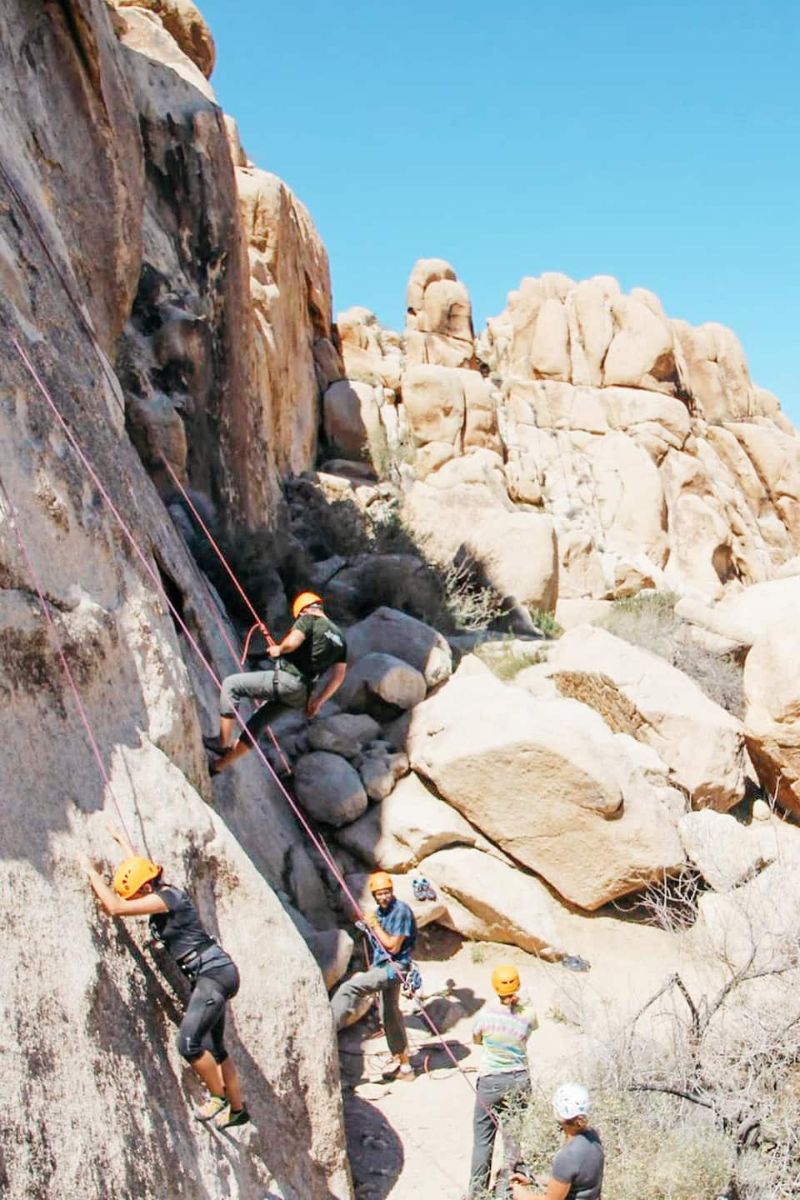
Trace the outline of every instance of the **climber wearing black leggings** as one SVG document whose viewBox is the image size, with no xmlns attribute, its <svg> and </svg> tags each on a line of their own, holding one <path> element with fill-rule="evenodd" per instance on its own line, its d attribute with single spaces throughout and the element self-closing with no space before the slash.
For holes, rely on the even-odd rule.
<svg viewBox="0 0 800 1200">
<path fill-rule="evenodd" d="M 167 951 L 190 981 L 192 988 L 190 999 L 177 1036 L 178 1051 L 208 1087 L 210 1098 L 197 1114 L 199 1121 L 212 1120 L 221 1128 L 245 1124 L 249 1119 L 236 1070 L 224 1046 L 225 1006 L 239 989 L 239 972 L 233 961 L 203 927 L 193 902 L 183 890 L 162 882 L 162 868 L 148 859 L 135 854 L 126 838 L 115 832 L 115 836 L 128 854 L 115 873 L 112 889 L 90 863 L 86 866 L 92 888 L 103 907 L 110 915 L 126 917 L 149 916 L 152 935 Z"/>
</svg>

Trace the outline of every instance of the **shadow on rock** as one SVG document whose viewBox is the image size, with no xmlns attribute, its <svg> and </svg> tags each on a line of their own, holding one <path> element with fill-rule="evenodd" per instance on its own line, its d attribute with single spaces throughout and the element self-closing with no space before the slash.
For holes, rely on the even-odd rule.
<svg viewBox="0 0 800 1200">
<path fill-rule="evenodd" d="M 404 1153 L 402 1143 L 398 1135 L 383 1113 L 375 1105 L 352 1093 L 345 1095 L 345 1119 L 348 1155 L 358 1200 L 381 1200 L 390 1195 L 404 1165 Z"/>
</svg>

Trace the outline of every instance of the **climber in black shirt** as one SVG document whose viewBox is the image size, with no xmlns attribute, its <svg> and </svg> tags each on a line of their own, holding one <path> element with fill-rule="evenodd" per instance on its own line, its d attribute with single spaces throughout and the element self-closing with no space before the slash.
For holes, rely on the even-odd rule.
<svg viewBox="0 0 800 1200">
<path fill-rule="evenodd" d="M 293 625 L 281 642 L 248 657 L 261 660 L 260 669 L 226 676 L 220 694 L 220 728 L 218 737 L 203 737 L 204 744 L 211 753 L 219 756 L 209 769 L 212 775 L 218 774 L 252 749 L 252 739 L 244 734 L 231 749 L 231 742 L 236 722 L 235 712 L 239 702 L 246 698 L 262 702 L 261 706 L 248 720 L 247 727 L 253 739 L 257 738 L 281 706 L 291 708 L 305 708 L 306 716 L 313 718 L 327 699 L 335 693 L 345 678 L 347 649 L 343 632 L 324 615 L 322 598 L 314 593 L 304 591 L 295 598 L 292 605 Z M 330 674 L 322 689 L 312 697 L 311 692 L 318 679 L 330 669 Z"/>
<path fill-rule="evenodd" d="M 236 1070 L 224 1047 L 225 1004 L 239 991 L 239 973 L 233 961 L 203 927 L 193 902 L 183 890 L 162 882 L 162 868 L 148 859 L 136 854 L 125 836 L 114 830 L 114 834 L 127 856 L 115 872 L 112 888 L 88 861 L 86 867 L 92 888 L 105 911 L 113 916 L 130 917 L 149 916 L 152 937 L 167 950 L 191 983 L 190 999 L 177 1036 L 178 1050 L 208 1088 L 211 1096 L 196 1115 L 199 1121 L 213 1120 L 219 1129 L 245 1124 L 249 1119 Z"/>
</svg>

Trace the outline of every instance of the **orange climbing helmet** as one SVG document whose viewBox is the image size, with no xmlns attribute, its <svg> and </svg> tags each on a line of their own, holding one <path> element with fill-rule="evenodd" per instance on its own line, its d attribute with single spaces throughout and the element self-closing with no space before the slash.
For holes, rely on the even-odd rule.
<svg viewBox="0 0 800 1200">
<path fill-rule="evenodd" d="M 124 899 L 128 899 L 135 895 L 143 885 L 158 877 L 162 871 L 162 867 L 141 856 L 133 856 L 126 859 L 118 866 L 113 879 L 113 887 L 117 894 Z"/>
<path fill-rule="evenodd" d="M 386 872 L 382 871 L 378 871 L 370 875 L 368 883 L 369 889 L 373 895 L 377 892 L 383 890 L 394 890 L 393 882 L 390 875 Z"/>
<path fill-rule="evenodd" d="M 309 591 L 305 591 L 298 594 L 294 599 L 292 603 L 292 614 L 295 621 L 305 609 L 310 606 L 316 604 L 323 605 L 322 597 L 315 593 Z"/>
<path fill-rule="evenodd" d="M 500 997 L 511 996 L 520 990 L 520 978 L 517 968 L 512 964 L 501 964 L 493 970 L 491 978 L 493 988 Z"/>
</svg>

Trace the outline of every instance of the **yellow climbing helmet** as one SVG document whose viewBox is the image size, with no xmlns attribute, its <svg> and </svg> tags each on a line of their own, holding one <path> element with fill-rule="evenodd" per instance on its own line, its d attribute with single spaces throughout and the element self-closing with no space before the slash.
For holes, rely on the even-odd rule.
<svg viewBox="0 0 800 1200">
<path fill-rule="evenodd" d="M 292 603 L 292 615 L 295 620 L 298 618 L 304 609 L 315 604 L 323 605 L 322 597 L 315 593 L 308 591 L 297 594 Z"/>
<path fill-rule="evenodd" d="M 512 964 L 501 964 L 493 970 L 491 978 L 493 987 L 497 994 L 502 997 L 514 995 L 520 989 L 520 978 L 517 968 Z"/>
<path fill-rule="evenodd" d="M 370 875 L 368 883 L 369 889 L 372 894 L 382 890 L 394 890 L 393 882 L 390 875 L 386 872 L 382 871 L 378 871 Z"/>
<path fill-rule="evenodd" d="M 116 870 L 113 881 L 113 888 L 121 898 L 128 899 L 135 895 L 143 885 L 158 877 L 162 873 L 162 868 L 150 860 L 140 856 L 132 856 L 123 861 Z"/>
</svg>

